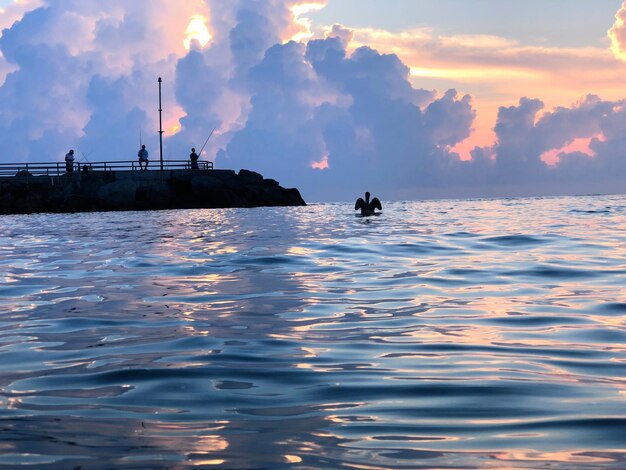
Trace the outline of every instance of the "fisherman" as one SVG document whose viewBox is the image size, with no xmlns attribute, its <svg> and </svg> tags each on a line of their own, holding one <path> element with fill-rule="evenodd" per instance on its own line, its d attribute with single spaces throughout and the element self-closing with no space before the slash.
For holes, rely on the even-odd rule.
<svg viewBox="0 0 626 470">
<path fill-rule="evenodd" d="M 141 170 L 147 170 L 148 164 L 149 163 L 148 158 L 148 152 L 145 145 L 142 145 L 142 146 L 138 153 L 139 161 L 139 165 Z"/>
<path fill-rule="evenodd" d="M 66 173 L 68 174 L 73 174 L 75 156 L 74 158 L 74 150 L 70 149 L 68 153 L 65 155 L 66 169 Z"/>
<path fill-rule="evenodd" d="M 195 148 L 192 148 L 192 151 L 190 155 L 191 169 L 199 169 L 198 162 L 199 157 L 196 152 Z"/>
</svg>

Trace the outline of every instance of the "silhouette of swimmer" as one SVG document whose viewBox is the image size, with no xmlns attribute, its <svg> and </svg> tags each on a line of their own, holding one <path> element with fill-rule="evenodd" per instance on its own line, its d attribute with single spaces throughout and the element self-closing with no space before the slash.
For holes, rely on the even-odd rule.
<svg viewBox="0 0 626 470">
<path fill-rule="evenodd" d="M 359 198 L 356 202 L 355 206 L 355 210 L 361 210 L 361 215 L 366 216 L 375 215 L 375 209 L 382 210 L 382 206 L 380 200 L 377 198 L 375 198 L 370 201 L 370 193 L 366 191 L 365 196 L 365 200 Z"/>
</svg>

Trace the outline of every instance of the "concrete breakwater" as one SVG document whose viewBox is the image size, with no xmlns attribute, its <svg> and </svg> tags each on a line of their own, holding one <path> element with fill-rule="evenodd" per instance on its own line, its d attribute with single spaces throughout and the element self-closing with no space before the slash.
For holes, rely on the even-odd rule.
<svg viewBox="0 0 626 470">
<path fill-rule="evenodd" d="M 242 170 L 238 173 L 232 170 L 194 170 L 182 169 L 158 171 L 96 171 L 76 172 L 70 175 L 52 176 L 35 176 L 25 175 L 0 178 L 0 214 L 51 212 L 61 213 L 72 212 L 142 210 L 205 208 L 223 208 L 277 206 L 302 206 L 307 205 L 297 189 L 287 189 L 280 186 L 278 182 L 251 171 Z"/>
</svg>

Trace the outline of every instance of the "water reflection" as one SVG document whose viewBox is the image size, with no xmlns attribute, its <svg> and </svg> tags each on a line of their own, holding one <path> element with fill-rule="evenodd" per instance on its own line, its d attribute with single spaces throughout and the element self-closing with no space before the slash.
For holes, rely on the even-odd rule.
<svg viewBox="0 0 626 470">
<path fill-rule="evenodd" d="M 3 462 L 97 466 L 280 468 L 284 466 L 378 468 L 401 467 L 492 467 L 570 468 L 574 465 L 623 467 L 626 443 L 623 437 L 626 345 L 623 318 L 626 240 L 624 198 L 558 198 L 533 200 L 403 203 L 387 205 L 385 214 L 367 223 L 353 216 L 350 206 L 322 205 L 307 208 L 105 214 L 10 216 L 0 228 L 0 278 L 6 280 L 0 289 L 0 419 Z M 603 212 L 575 211 L 600 206 Z"/>
</svg>

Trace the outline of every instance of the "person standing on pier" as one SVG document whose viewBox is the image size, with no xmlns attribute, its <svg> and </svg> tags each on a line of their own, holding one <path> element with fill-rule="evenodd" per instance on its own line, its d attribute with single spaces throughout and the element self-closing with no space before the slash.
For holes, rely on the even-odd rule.
<svg viewBox="0 0 626 470">
<path fill-rule="evenodd" d="M 67 174 L 71 174 L 73 173 L 74 163 L 75 158 L 74 155 L 74 150 L 70 149 L 68 153 L 65 155 L 66 171 Z"/>
<path fill-rule="evenodd" d="M 192 148 L 192 151 L 190 155 L 191 169 L 199 169 L 198 162 L 199 156 L 196 152 L 195 148 Z"/>
<path fill-rule="evenodd" d="M 148 164 L 149 162 L 148 157 L 149 155 L 145 145 L 142 145 L 142 146 L 138 153 L 139 161 L 139 165 L 141 170 L 147 170 Z"/>
</svg>

